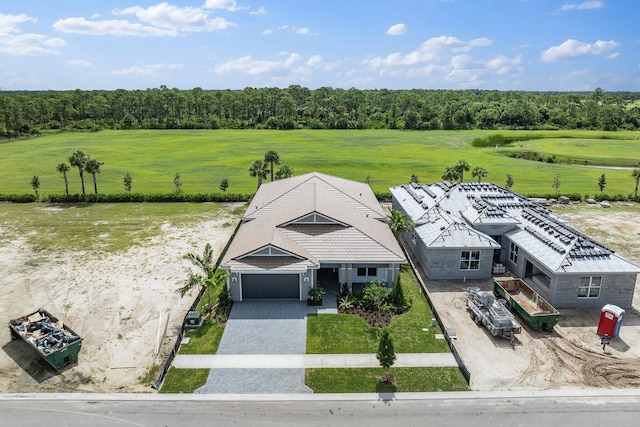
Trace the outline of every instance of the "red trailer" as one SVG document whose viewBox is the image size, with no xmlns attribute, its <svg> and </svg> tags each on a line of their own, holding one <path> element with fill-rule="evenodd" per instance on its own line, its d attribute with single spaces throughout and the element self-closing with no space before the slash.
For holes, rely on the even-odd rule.
<svg viewBox="0 0 640 427">
<path fill-rule="evenodd" d="M 617 306 L 610 304 L 606 304 L 601 310 L 600 318 L 597 330 L 597 334 L 603 337 L 616 338 L 619 334 L 621 324 L 624 316 L 625 310 Z"/>
</svg>

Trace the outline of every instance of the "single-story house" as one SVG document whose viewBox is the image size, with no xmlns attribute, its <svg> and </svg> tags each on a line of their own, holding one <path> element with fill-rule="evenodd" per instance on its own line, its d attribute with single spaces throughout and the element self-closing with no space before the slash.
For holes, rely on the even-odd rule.
<svg viewBox="0 0 640 427">
<path fill-rule="evenodd" d="M 262 184 L 247 208 L 237 232 L 219 266 L 229 273 L 227 285 L 235 302 L 250 299 L 307 299 L 309 288 L 332 284 L 337 290 L 339 285 L 346 285 L 350 288 L 377 278 L 391 286 L 395 283 L 401 264 L 407 263 L 404 253 L 386 222 L 385 213 L 369 186 L 365 184 L 315 172 Z"/>
<path fill-rule="evenodd" d="M 565 220 L 542 206 L 512 191 L 489 183 L 453 182 L 439 182 L 431 184 L 411 183 L 391 188 L 393 209 L 404 213 L 412 220 L 412 227 L 402 236 L 429 278 L 436 279 L 481 279 L 503 274 L 506 269 L 524 280 L 553 305 L 559 308 L 601 307 L 609 303 L 624 307 L 631 306 L 639 267 L 583 234 L 568 226 Z"/>
</svg>

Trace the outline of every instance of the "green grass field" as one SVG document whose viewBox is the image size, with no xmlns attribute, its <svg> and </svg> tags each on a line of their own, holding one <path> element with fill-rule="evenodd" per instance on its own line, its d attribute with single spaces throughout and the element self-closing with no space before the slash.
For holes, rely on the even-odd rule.
<svg viewBox="0 0 640 427">
<path fill-rule="evenodd" d="M 62 133 L 45 135 L 31 140 L 14 141 L 0 144 L 0 194 L 32 194 L 31 179 L 36 174 L 41 180 L 40 195 L 64 193 L 63 177 L 55 170 L 57 164 L 68 161 L 70 154 L 79 149 L 104 163 L 98 179 L 98 191 L 105 194 L 124 193 L 123 178 L 127 171 L 133 177 L 133 193 L 170 193 L 174 191 L 173 176 L 180 172 L 182 179 L 182 191 L 189 194 L 221 192 L 218 187 L 221 179 L 227 177 L 230 182 L 229 193 L 249 194 L 255 192 L 257 181 L 247 173 L 253 160 L 262 159 L 266 151 L 273 150 L 279 153 L 282 163 L 295 169 L 295 174 L 317 171 L 363 182 L 370 175 L 373 191 L 385 192 L 392 186 L 408 182 L 413 173 L 423 182 L 433 182 L 441 179 L 444 168 L 463 158 L 473 168 L 479 166 L 489 170 L 488 181 L 504 185 L 507 174 L 511 174 L 515 182 L 513 190 L 524 193 L 553 193 L 552 180 L 557 173 L 561 178 L 561 193 L 576 193 L 593 195 L 598 192 L 597 179 L 604 172 L 607 178 L 606 194 L 630 193 L 635 188 L 630 170 L 605 170 L 565 164 L 554 164 L 510 158 L 504 155 L 505 150 L 535 150 L 560 159 L 572 159 L 594 165 L 634 166 L 640 164 L 640 136 L 639 132 L 537 131 L 394 131 L 390 130 L 344 131 L 323 130 L 284 131 L 230 130 L 159 131 L 142 130 L 138 131 L 104 131 L 93 133 Z M 469 144 L 472 139 L 498 133 L 505 136 L 530 135 L 546 138 L 516 143 L 513 147 L 474 148 Z M 80 182 L 76 169 L 69 171 L 70 193 L 80 193 Z M 84 178 L 88 192 L 93 192 L 92 180 L 90 174 Z M 464 180 L 473 180 L 469 171 Z"/>
</svg>

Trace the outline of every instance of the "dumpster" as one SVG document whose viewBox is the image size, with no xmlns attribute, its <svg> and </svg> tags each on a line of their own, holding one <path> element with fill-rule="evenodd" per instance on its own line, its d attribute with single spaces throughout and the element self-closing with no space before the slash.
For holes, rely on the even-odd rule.
<svg viewBox="0 0 640 427">
<path fill-rule="evenodd" d="M 45 361 L 55 369 L 58 370 L 69 364 L 78 361 L 78 354 L 81 348 L 82 340 L 79 336 L 59 319 L 50 314 L 50 313 L 42 308 L 32 313 L 9 321 L 9 326 L 12 339 L 16 339 L 20 338 L 33 348 Z"/>
<path fill-rule="evenodd" d="M 598 322 L 597 334 L 604 337 L 615 338 L 619 335 L 620 327 L 624 316 L 625 310 L 617 306 L 610 304 L 606 304 L 601 310 L 599 324 Z"/>
<path fill-rule="evenodd" d="M 516 313 L 531 327 L 536 330 L 540 330 L 551 331 L 559 321 L 560 313 L 549 303 L 523 281 L 517 278 L 494 278 L 494 293 L 500 298 L 505 299 L 509 308 Z"/>
</svg>

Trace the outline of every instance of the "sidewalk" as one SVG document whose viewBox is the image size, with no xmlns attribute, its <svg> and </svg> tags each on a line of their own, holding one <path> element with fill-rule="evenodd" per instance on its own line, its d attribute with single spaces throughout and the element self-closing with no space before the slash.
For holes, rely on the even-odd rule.
<svg viewBox="0 0 640 427">
<path fill-rule="evenodd" d="M 192 369 L 197 368 L 220 369 L 231 369 L 235 368 L 254 369 L 329 368 L 363 368 L 380 366 L 375 354 L 260 354 L 220 355 L 188 355 L 178 354 L 173 361 L 173 367 Z M 398 353 L 393 367 L 458 367 L 455 359 L 451 353 Z"/>
</svg>

